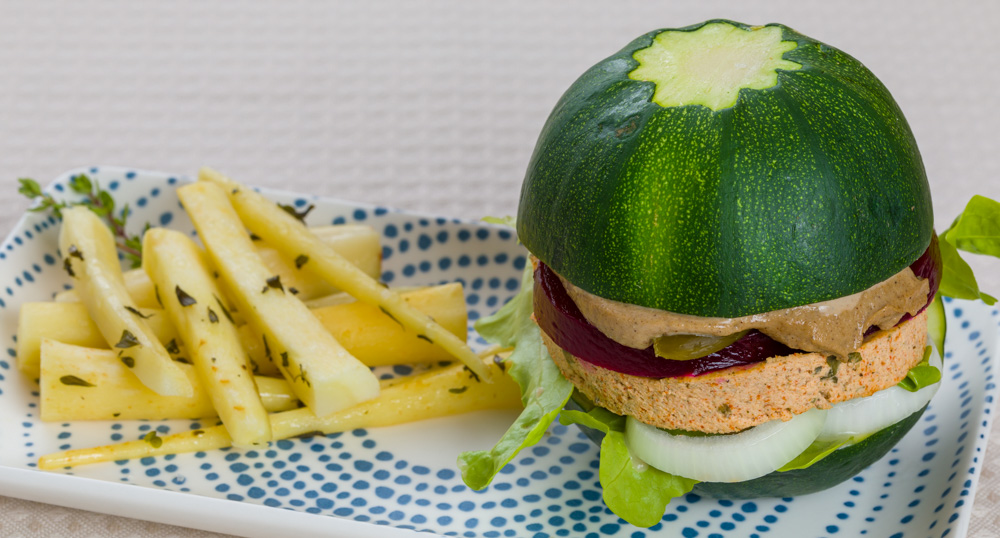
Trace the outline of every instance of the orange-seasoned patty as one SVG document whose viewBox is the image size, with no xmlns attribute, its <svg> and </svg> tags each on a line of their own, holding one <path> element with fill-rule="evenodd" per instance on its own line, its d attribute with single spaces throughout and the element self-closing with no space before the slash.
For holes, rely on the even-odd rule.
<svg viewBox="0 0 1000 538">
<path fill-rule="evenodd" d="M 787 420 L 814 407 L 825 409 L 836 403 L 869 395 L 896 384 L 904 378 L 909 370 L 922 360 L 927 339 L 927 322 L 925 312 L 887 331 L 880 331 L 868 339 L 850 359 L 842 361 L 816 353 L 802 353 L 771 358 L 750 367 L 734 367 L 694 377 L 651 379 L 619 373 L 590 364 L 562 350 L 542 331 L 542 336 L 551 356 L 563 375 L 591 400 L 617 414 L 632 416 L 638 420 L 661 428 L 720 433 L 736 432 L 775 419 Z"/>
</svg>

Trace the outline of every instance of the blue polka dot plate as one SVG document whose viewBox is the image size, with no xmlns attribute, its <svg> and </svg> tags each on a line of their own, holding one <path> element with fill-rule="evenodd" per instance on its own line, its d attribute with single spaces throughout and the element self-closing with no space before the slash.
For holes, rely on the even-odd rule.
<svg viewBox="0 0 1000 538">
<path fill-rule="evenodd" d="M 69 283 L 56 254 L 57 221 L 45 214 L 27 213 L 0 247 L 0 316 L 8 357 L 0 359 L 0 491 L 7 495 L 90 510 L 243 535 L 401 536 L 524 537 L 658 536 L 713 537 L 817 536 L 936 537 L 964 535 L 996 402 L 998 311 L 980 303 L 948 301 L 949 329 L 943 387 L 912 432 L 883 459 L 839 487 L 804 497 L 733 502 L 688 496 L 672 501 L 661 521 L 650 529 L 633 528 L 613 515 L 602 503 L 597 474 L 597 449 L 578 429 L 555 425 L 539 444 L 516 457 L 486 490 L 475 492 L 464 486 L 454 467 L 460 451 L 489 447 L 513 421 L 513 412 L 482 412 L 388 428 L 282 441 L 264 450 L 221 450 L 79 467 L 57 472 L 39 472 L 35 461 L 44 453 L 140 438 L 153 429 L 161 434 L 200 427 L 193 421 L 135 421 L 45 424 L 39 420 L 37 385 L 16 371 L 14 353 L 18 306 L 24 302 L 46 300 Z M 509 230 L 483 223 L 467 222 L 285 192 L 264 191 L 270 198 L 300 207 L 314 204 L 310 224 L 368 223 L 383 235 L 383 280 L 395 286 L 459 281 L 464 284 L 470 322 L 489 314 L 515 294 L 526 255 Z M 175 185 L 189 180 L 180 176 L 116 168 L 91 168 L 68 172 L 47 188 L 55 197 L 71 197 L 67 184 L 74 173 L 87 173 L 135 211 L 129 222 L 138 231 L 145 222 L 191 232 L 192 227 L 173 194 Z M 382 375 L 409 374 L 408 366 L 378 372 Z M 483 343 L 470 328 L 470 339 L 482 347 Z"/>
</svg>

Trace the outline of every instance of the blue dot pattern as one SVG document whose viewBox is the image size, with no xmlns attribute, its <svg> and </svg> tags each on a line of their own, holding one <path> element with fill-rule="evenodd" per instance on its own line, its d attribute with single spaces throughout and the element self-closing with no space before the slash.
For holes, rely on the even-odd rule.
<svg viewBox="0 0 1000 538">
<path fill-rule="evenodd" d="M 554 425 L 538 445 L 523 452 L 498 474 L 492 485 L 479 493 L 466 488 L 456 470 L 455 459 L 460 450 L 486 448 L 511 424 L 513 412 L 478 413 L 418 424 L 280 441 L 259 450 L 229 449 L 85 466 L 61 473 L 122 484 L 117 495 L 126 500 L 135 486 L 180 492 L 335 518 L 462 537 L 651 536 L 730 537 L 757 536 L 875 536 L 912 537 L 960 535 L 967 522 L 998 393 L 996 380 L 998 311 L 979 303 L 948 301 L 949 333 L 942 388 L 920 422 L 890 454 L 854 478 L 824 493 L 798 498 L 739 501 L 704 499 L 692 494 L 671 502 L 660 522 L 648 529 L 634 528 L 612 514 L 603 503 L 598 478 L 598 450 L 577 428 Z M 400 286 L 458 281 L 464 285 L 469 314 L 469 339 L 480 349 L 486 344 L 472 329 L 474 321 L 494 311 L 515 295 L 527 257 L 509 230 L 495 226 L 406 213 L 392 209 L 265 191 L 274 200 L 299 207 L 314 203 L 310 224 L 361 223 L 374 227 L 384 239 L 382 280 Z M 23 302 L 47 300 L 68 284 L 56 247 L 58 220 L 45 214 L 30 213 L 0 246 L 0 310 L 3 314 L 8 356 L 0 359 L 0 416 L 5 426 L 0 441 L 0 476 L 9 468 L 35 469 L 38 456 L 52 451 L 139 439 L 152 430 L 161 435 L 213 425 L 214 421 L 168 421 L 65 424 L 39 422 L 37 387 L 16 373 L 16 311 Z M 128 221 L 135 234 L 146 221 L 193 233 L 193 229 L 172 191 L 190 178 L 118 168 L 89 168 L 67 173 L 47 188 L 58 197 L 73 196 L 66 185 L 73 174 L 85 172 L 113 190 L 120 205 L 129 204 L 136 212 Z M 422 367 L 401 366 L 375 369 L 378 376 L 409 375 Z M 189 524 L 183 512 L 168 505 L 157 507 L 179 524 Z"/>
</svg>

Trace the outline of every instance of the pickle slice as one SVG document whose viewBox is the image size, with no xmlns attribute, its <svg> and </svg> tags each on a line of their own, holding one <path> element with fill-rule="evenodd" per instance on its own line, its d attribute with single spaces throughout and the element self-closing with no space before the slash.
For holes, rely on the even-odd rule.
<svg viewBox="0 0 1000 538">
<path fill-rule="evenodd" d="M 682 361 L 700 358 L 719 351 L 734 343 L 747 334 L 750 331 L 742 331 L 737 333 L 723 336 L 697 335 L 686 334 L 661 336 L 655 339 L 653 345 L 655 354 L 659 357 L 670 360 L 677 360 Z"/>
</svg>

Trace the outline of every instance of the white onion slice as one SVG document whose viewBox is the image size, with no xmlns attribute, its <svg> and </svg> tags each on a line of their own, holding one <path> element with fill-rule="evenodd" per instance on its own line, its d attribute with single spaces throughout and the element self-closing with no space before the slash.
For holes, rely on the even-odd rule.
<svg viewBox="0 0 1000 538">
<path fill-rule="evenodd" d="M 668 473 L 701 481 L 720 482 L 738 482 L 760 477 L 776 470 L 797 456 L 812 444 L 823 427 L 826 416 L 826 410 L 812 409 L 787 421 L 774 420 L 735 434 L 698 437 L 671 434 L 628 417 L 626 428 L 626 443 L 633 456 L 656 468 Z"/>
<path fill-rule="evenodd" d="M 863 398 L 856 398 L 835 404 L 828 411 L 827 420 L 817 440 L 830 441 L 871 434 L 899 422 L 924 407 L 936 393 L 942 383 L 938 382 L 915 392 L 911 392 L 895 385 Z M 927 361 L 941 371 L 943 363 L 935 350 Z"/>
</svg>

